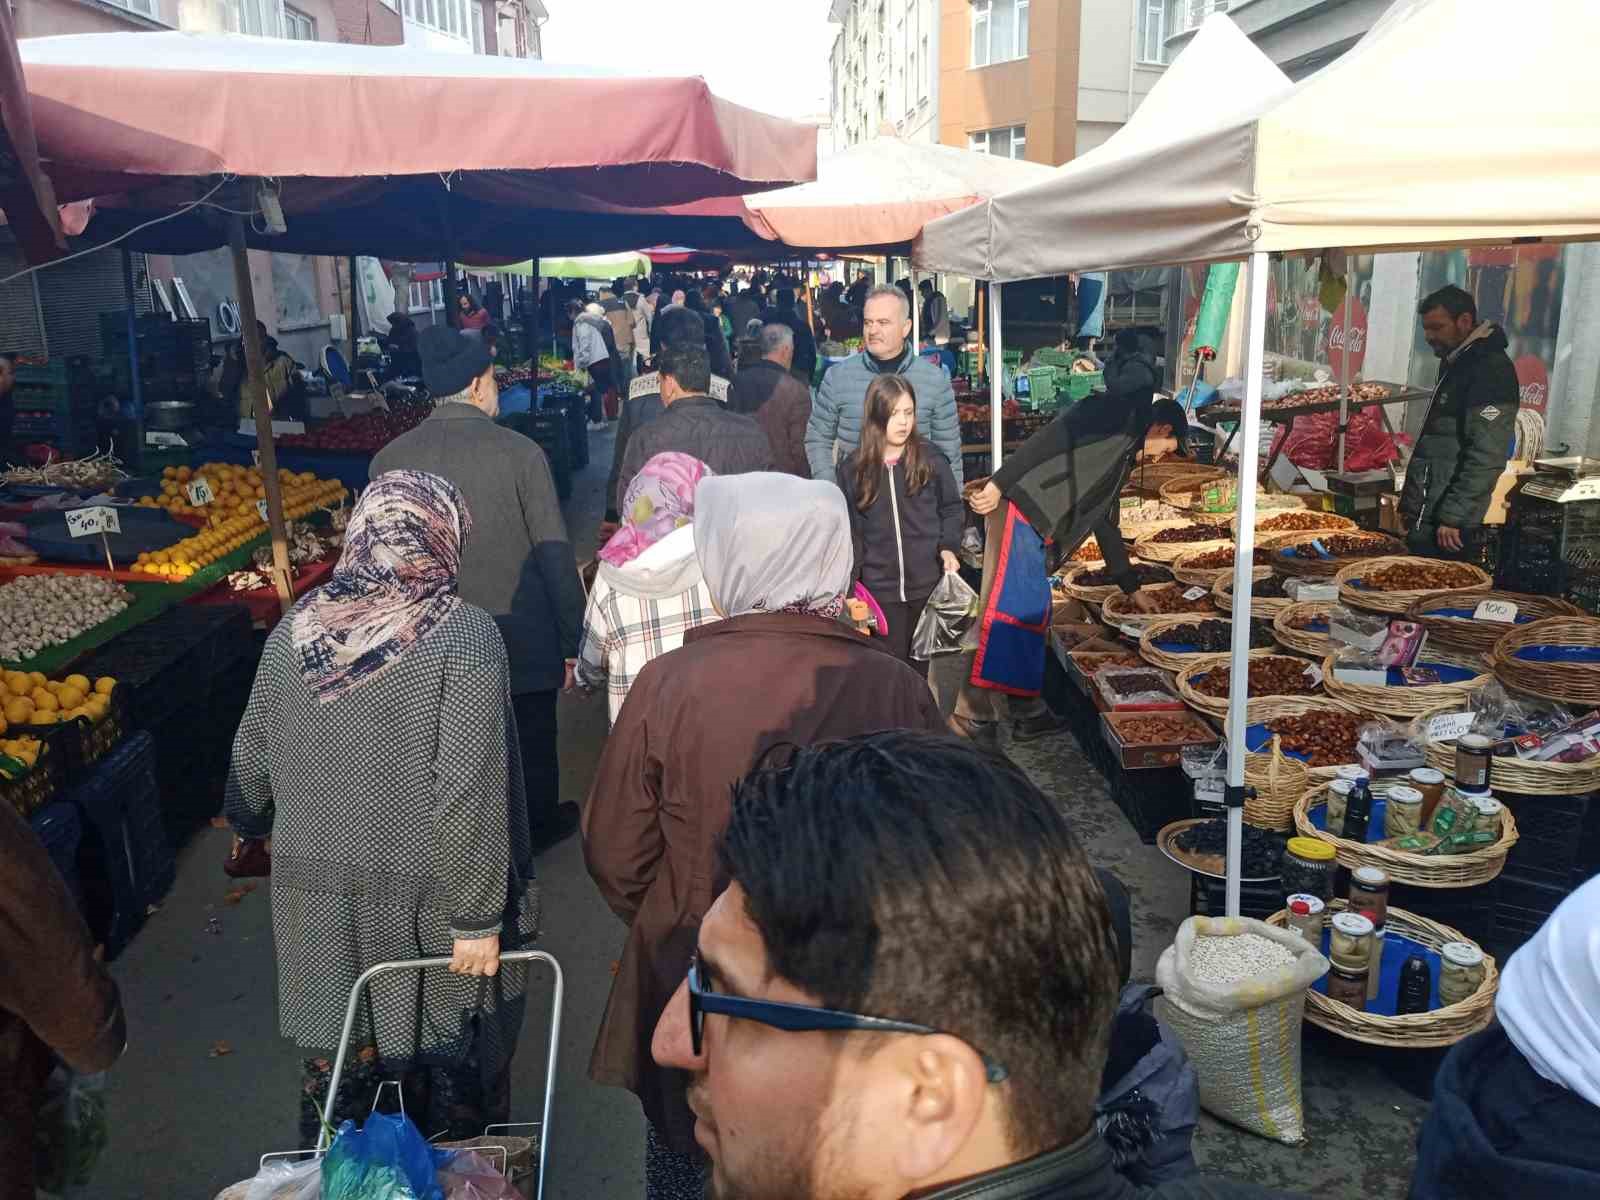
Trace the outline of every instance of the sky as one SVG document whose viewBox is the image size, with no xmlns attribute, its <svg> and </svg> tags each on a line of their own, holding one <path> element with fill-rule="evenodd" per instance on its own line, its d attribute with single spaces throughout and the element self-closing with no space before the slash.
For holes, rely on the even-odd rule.
<svg viewBox="0 0 1600 1200">
<path fill-rule="evenodd" d="M 551 17 L 543 31 L 544 58 L 551 62 L 578 63 L 646 74 L 700 75 L 720 97 L 782 117 L 797 118 L 828 113 L 829 53 L 838 28 L 827 21 L 828 0 L 543 0 Z"/>
</svg>

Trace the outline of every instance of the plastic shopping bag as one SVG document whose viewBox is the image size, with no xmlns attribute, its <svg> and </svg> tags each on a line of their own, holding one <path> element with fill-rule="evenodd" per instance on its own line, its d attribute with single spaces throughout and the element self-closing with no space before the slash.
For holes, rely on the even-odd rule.
<svg viewBox="0 0 1600 1200">
<path fill-rule="evenodd" d="M 490 1159 L 479 1151 L 468 1150 L 455 1152 L 437 1174 L 445 1200 L 523 1200 L 522 1195 Z"/>
<path fill-rule="evenodd" d="M 921 615 L 911 640 L 911 657 L 923 662 L 934 656 L 962 652 L 965 636 L 979 613 L 979 596 L 957 573 L 945 572 L 934 589 Z"/>
<path fill-rule="evenodd" d="M 448 1154 L 430 1147 L 406 1116 L 373 1112 L 359 1130 L 353 1121 L 345 1120 L 321 1165 L 322 1200 L 441 1200 L 442 1193 L 434 1175 Z"/>
<path fill-rule="evenodd" d="M 84 1075 L 58 1064 L 46 1082 L 45 1099 L 38 1115 L 35 1137 L 35 1172 L 37 1189 L 45 1195 L 69 1195 L 88 1184 L 94 1168 L 108 1141 L 103 1073 Z"/>
<path fill-rule="evenodd" d="M 277 1157 L 261 1166 L 244 1195 L 244 1200 L 321 1200 L 321 1159 L 310 1159 L 297 1162 Z M 222 1195 L 228 1196 L 234 1189 L 230 1189 Z"/>
</svg>

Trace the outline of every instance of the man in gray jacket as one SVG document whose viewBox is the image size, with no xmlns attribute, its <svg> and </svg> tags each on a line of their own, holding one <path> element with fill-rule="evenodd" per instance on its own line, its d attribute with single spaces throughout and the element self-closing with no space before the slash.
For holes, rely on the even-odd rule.
<svg viewBox="0 0 1600 1200">
<path fill-rule="evenodd" d="M 867 295 L 863 321 L 865 348 L 861 353 L 831 367 L 823 377 L 807 428 L 806 449 L 813 478 L 836 482 L 835 462 L 855 450 L 860 441 L 866 391 L 876 375 L 897 374 L 906 377 L 917 397 L 917 431 L 949 459 L 958 487 L 963 482 L 959 417 L 950 377 L 939 367 L 918 357 L 908 342 L 912 327 L 909 302 L 900 290 L 888 285 L 875 288 Z"/>
<path fill-rule="evenodd" d="M 578 825 L 577 804 L 560 804 L 557 723 L 557 694 L 572 687 L 585 601 L 547 458 L 536 442 L 493 421 L 500 408 L 492 361 L 483 342 L 446 327 L 430 327 L 419 338 L 424 380 L 437 403 L 434 413 L 418 427 L 392 441 L 373 458 L 371 475 L 402 469 L 426 471 L 451 481 L 463 494 L 473 521 L 473 534 L 463 549 L 458 585 L 460 597 L 493 615 L 506 644 L 532 833 L 536 847 L 547 847 L 570 835 Z"/>
</svg>

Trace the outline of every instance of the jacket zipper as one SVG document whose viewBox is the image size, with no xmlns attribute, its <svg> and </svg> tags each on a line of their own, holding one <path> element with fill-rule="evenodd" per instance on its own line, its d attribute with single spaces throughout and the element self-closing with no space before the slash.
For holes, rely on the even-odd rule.
<svg viewBox="0 0 1600 1200">
<path fill-rule="evenodd" d="M 895 471 L 893 466 L 887 466 L 893 522 L 896 542 L 899 573 L 899 598 L 901 603 L 907 603 L 905 580 L 904 557 L 903 545 L 895 486 Z"/>
</svg>

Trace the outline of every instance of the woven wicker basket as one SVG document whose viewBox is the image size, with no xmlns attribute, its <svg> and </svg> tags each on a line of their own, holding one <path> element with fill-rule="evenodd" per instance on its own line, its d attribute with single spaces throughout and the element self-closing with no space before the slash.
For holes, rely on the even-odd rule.
<svg viewBox="0 0 1600 1200">
<path fill-rule="evenodd" d="M 1516 604 L 1519 614 L 1529 614 L 1536 620 L 1559 616 L 1583 617 L 1581 610 L 1559 598 L 1502 591 L 1450 591 L 1430 594 L 1412 603 L 1405 614 L 1408 618 L 1421 624 L 1428 630 L 1430 644 L 1439 643 L 1452 648 L 1481 653 L 1491 653 L 1496 644 L 1513 627 L 1501 622 L 1433 615 L 1440 609 L 1472 609 L 1485 600 L 1503 600 Z"/>
<path fill-rule="evenodd" d="M 1274 556 L 1273 569 L 1283 576 L 1319 579 L 1331 579 L 1341 570 L 1353 564 L 1368 561 L 1372 558 L 1404 554 L 1405 544 L 1386 535 L 1369 534 L 1375 538 L 1382 538 L 1381 543 L 1375 543 L 1371 554 L 1349 555 L 1325 560 L 1318 558 L 1285 560 L 1278 556 Z M 1263 543 L 1277 549 L 1308 544 L 1325 536 L 1319 532 L 1271 534 L 1269 541 Z"/>
<path fill-rule="evenodd" d="M 1253 619 L 1269 620 L 1292 603 L 1288 598 L 1258 597 L 1252 594 L 1251 611 Z M 1221 611 L 1231 613 L 1233 609 L 1233 579 L 1230 573 L 1213 584 L 1212 592 L 1215 603 Z M 1270 567 L 1258 567 L 1253 569 L 1253 579 L 1258 582 L 1274 577 Z"/>
<path fill-rule="evenodd" d="M 1291 696 L 1287 697 L 1266 697 L 1247 701 L 1247 725 L 1264 725 L 1274 720 L 1316 712 L 1332 712 L 1347 714 L 1358 710 L 1340 700 L 1325 696 Z M 1312 782 L 1323 782 L 1337 776 L 1338 766 L 1318 767 L 1306 766 L 1308 777 Z M 1232 726 L 1224 717 L 1224 736 L 1228 735 Z"/>
<path fill-rule="evenodd" d="M 1171 528 L 1176 528 L 1192 523 L 1188 518 L 1172 518 L 1139 522 L 1135 521 L 1124 521 L 1119 524 L 1119 531 L 1125 543 L 1131 544 L 1146 536 Z"/>
<path fill-rule="evenodd" d="M 1501 874 L 1507 855 L 1519 838 L 1516 822 L 1509 808 L 1502 808 L 1500 841 L 1467 854 L 1451 855 L 1419 855 L 1369 843 L 1357 843 L 1316 828 L 1310 820 L 1310 810 L 1327 800 L 1327 782 L 1323 781 L 1312 786 L 1294 810 L 1295 827 L 1300 834 L 1326 842 L 1333 846 L 1340 864 L 1349 868 L 1373 866 L 1385 871 L 1394 882 L 1435 889 L 1468 887 L 1490 882 Z"/>
<path fill-rule="evenodd" d="M 1325 619 L 1330 615 L 1332 604 L 1325 602 L 1299 602 L 1290 604 L 1276 612 L 1273 617 L 1274 637 L 1285 649 L 1321 660 L 1330 653 L 1330 639 L 1327 633 L 1314 633 L 1293 628 L 1291 622 L 1304 617 L 1313 616 Z"/>
<path fill-rule="evenodd" d="M 1189 477 L 1198 478 L 1223 478 L 1226 473 L 1218 468 L 1183 460 L 1166 462 L 1136 465 L 1129 476 L 1126 489 L 1151 498 L 1159 498 L 1162 487 L 1178 479 Z"/>
<path fill-rule="evenodd" d="M 1176 684 L 1180 697 L 1196 710 L 1220 719 L 1226 718 L 1229 702 L 1227 697 L 1213 697 L 1201 694 L 1192 686 L 1194 678 L 1229 664 L 1230 656 L 1226 654 L 1200 656 L 1176 675 Z M 1260 659 L 1276 657 L 1287 658 L 1292 656 L 1276 655 L 1270 650 L 1251 651 L 1251 659 Z M 1254 704 L 1256 697 L 1247 700 L 1247 713 L 1251 711 L 1249 705 Z M 1303 660 L 1295 659 L 1298 664 L 1304 665 Z M 1297 699 L 1306 694 L 1296 694 Z"/>
<path fill-rule="evenodd" d="M 1218 538 L 1187 542 L 1175 542 L 1165 543 L 1153 541 L 1154 535 L 1143 536 L 1134 542 L 1134 553 L 1144 561 L 1171 564 L 1184 555 L 1197 550 L 1211 550 L 1234 545 L 1223 526 L 1217 526 L 1224 535 Z M 1210 523 L 1191 522 L 1190 525 Z"/>
<path fill-rule="evenodd" d="M 1306 991 L 1305 1020 L 1341 1037 L 1369 1044 L 1404 1049 L 1447 1047 L 1487 1027 L 1492 1022 L 1499 975 L 1494 958 L 1485 953 L 1485 979 L 1476 992 L 1463 1001 L 1424 1013 L 1389 1016 L 1354 1009 L 1313 989 Z M 1451 941 L 1474 943 L 1455 929 L 1393 906 L 1387 910 L 1386 929 L 1436 950 Z M 1268 923 L 1281 927 L 1287 924 L 1287 912 L 1281 911 L 1268 918 Z M 1348 907 L 1345 901 L 1335 899 L 1329 906 L 1329 916 Z"/>
<path fill-rule="evenodd" d="M 1323 660 L 1324 687 L 1328 694 L 1362 711 L 1368 711 L 1399 718 L 1414 718 L 1453 701 L 1463 702 L 1492 679 L 1487 660 L 1483 655 L 1468 655 L 1428 651 L 1424 661 L 1479 671 L 1472 679 L 1463 682 L 1393 687 L 1381 685 L 1344 682 L 1335 678 L 1333 671 L 1334 654 L 1330 652 Z"/>
<path fill-rule="evenodd" d="M 1218 619 L 1215 615 L 1208 617 L 1201 615 L 1179 614 L 1154 618 L 1145 625 L 1140 639 L 1139 652 L 1146 661 L 1164 670 L 1175 672 L 1182 670 L 1201 655 L 1211 655 L 1217 652 L 1198 651 L 1187 653 L 1175 653 L 1163 650 L 1154 644 L 1167 632 L 1182 625 L 1194 624 L 1201 620 Z M 1251 652 L 1253 656 L 1271 652 L 1270 648 Z"/>
<path fill-rule="evenodd" d="M 1076 578 L 1090 571 L 1098 568 L 1096 564 L 1078 564 L 1064 572 L 1062 576 L 1063 585 L 1062 590 L 1070 597 L 1088 604 L 1100 604 L 1112 594 L 1120 590 L 1116 584 L 1109 584 L 1101 586 L 1080 586 L 1075 582 Z"/>
<path fill-rule="evenodd" d="M 1255 795 L 1247 800 L 1244 807 L 1244 819 L 1252 825 L 1281 832 L 1292 828 L 1295 807 L 1311 786 L 1309 770 L 1304 763 L 1283 754 L 1278 738 L 1274 737 L 1268 752 L 1246 754 L 1244 770 L 1246 785 L 1255 790 Z"/>
<path fill-rule="evenodd" d="M 1505 633 L 1496 643 L 1492 653 L 1495 673 L 1504 683 L 1526 693 L 1567 704 L 1592 706 L 1600 703 L 1600 663 L 1542 663 L 1525 661 L 1515 657 L 1517 651 L 1526 646 L 1545 645 L 1600 648 L 1600 619 L 1568 616 L 1540 620 Z"/>
<path fill-rule="evenodd" d="M 1221 470 L 1206 468 L 1195 468 L 1185 473 L 1175 474 L 1159 486 L 1158 493 L 1161 501 L 1176 508 L 1189 509 L 1197 502 L 1200 494 L 1206 487 L 1215 481 L 1228 478 L 1227 474 Z"/>
<path fill-rule="evenodd" d="M 1448 564 L 1474 575 L 1474 582 L 1464 587 L 1452 589 L 1416 589 L 1389 591 L 1370 590 L 1354 586 L 1354 582 L 1391 564 L 1441 565 L 1435 560 L 1412 556 L 1396 555 L 1358 561 L 1339 570 L 1334 577 L 1342 603 L 1367 611 L 1395 615 L 1404 615 L 1413 603 L 1445 591 L 1460 593 L 1487 593 L 1493 584 L 1490 576 L 1481 569 L 1471 564 L 1461 563 Z"/>
<path fill-rule="evenodd" d="M 1277 517 L 1285 515 L 1285 507 L 1275 506 L 1263 510 L 1259 506 L 1256 513 L 1255 530 L 1258 537 L 1274 537 L 1286 534 L 1301 534 L 1309 532 L 1314 536 L 1344 532 L 1354 532 L 1360 528 L 1352 519 L 1335 514 L 1322 512 L 1313 513 L 1325 524 L 1313 531 L 1293 530 L 1275 530 L 1263 528 L 1265 524 Z M 1229 521 L 1230 528 L 1237 534 L 1238 518 L 1236 514 Z M 1302 500 L 1299 507 L 1305 507 Z"/>
<path fill-rule="evenodd" d="M 1141 612 L 1133 607 L 1132 598 L 1118 591 L 1104 601 L 1102 605 L 1102 620 L 1109 625 L 1134 627 L 1142 630 L 1152 622 L 1166 616 L 1179 616 L 1188 620 L 1199 620 L 1221 616 L 1212 604 L 1202 611 L 1177 614 L 1153 614 Z M 1182 586 L 1175 584 L 1151 585 L 1156 588 Z"/>
<path fill-rule="evenodd" d="M 1188 565 L 1189 561 L 1211 552 L 1210 550 L 1200 550 L 1187 550 L 1169 565 L 1175 578 L 1185 584 L 1205 587 L 1209 590 L 1218 580 L 1231 575 L 1232 566 L 1217 568 L 1198 568 Z"/>
<path fill-rule="evenodd" d="M 1491 768 L 1493 789 L 1519 795 L 1541 796 L 1562 795 L 1581 795 L 1600 790 L 1600 755 L 1577 763 L 1533 762 L 1511 756 L 1495 757 Z M 1456 742 L 1430 741 L 1425 744 L 1424 751 L 1428 765 L 1440 771 L 1450 780 L 1454 779 Z M 1463 711 L 1462 702 L 1452 701 L 1420 715 L 1423 720 L 1430 717 Z"/>
</svg>

